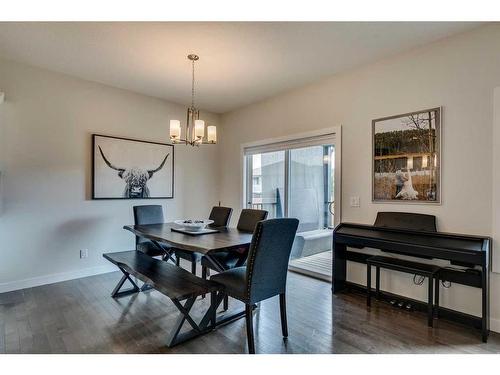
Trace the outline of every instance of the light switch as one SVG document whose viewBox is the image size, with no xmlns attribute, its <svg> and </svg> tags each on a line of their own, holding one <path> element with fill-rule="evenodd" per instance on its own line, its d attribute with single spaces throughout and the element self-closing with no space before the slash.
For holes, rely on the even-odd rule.
<svg viewBox="0 0 500 375">
<path fill-rule="evenodd" d="M 359 196 L 353 196 L 351 197 L 350 198 L 350 206 L 353 207 L 360 207 L 360 200 Z"/>
</svg>

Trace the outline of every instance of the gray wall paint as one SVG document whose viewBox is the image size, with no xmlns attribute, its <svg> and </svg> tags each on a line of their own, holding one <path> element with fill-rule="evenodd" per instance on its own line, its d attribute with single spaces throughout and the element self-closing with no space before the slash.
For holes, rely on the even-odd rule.
<svg viewBox="0 0 500 375">
<path fill-rule="evenodd" d="M 1 162 L 3 186 L 3 211 L 0 216 L 0 292 L 9 289 L 100 272 L 110 269 L 100 255 L 104 252 L 132 249 L 134 245 L 133 236 L 121 227 L 132 222 L 132 206 L 136 204 L 163 204 L 168 220 L 181 218 L 185 215 L 192 217 L 207 217 L 210 206 L 217 204 L 217 149 L 211 146 L 193 149 L 180 146 L 175 146 L 175 196 L 174 200 L 108 201 L 91 201 L 91 133 L 97 133 L 157 141 L 168 141 L 169 118 L 184 120 L 185 107 L 160 100 L 7 61 L 0 60 L 0 86 L 7 94 L 6 102 L 0 106 Z M 218 116 L 204 113 L 203 117 L 210 123 L 217 124 Z M 89 250 L 89 258 L 80 260 L 78 251 L 83 248 Z"/>
</svg>

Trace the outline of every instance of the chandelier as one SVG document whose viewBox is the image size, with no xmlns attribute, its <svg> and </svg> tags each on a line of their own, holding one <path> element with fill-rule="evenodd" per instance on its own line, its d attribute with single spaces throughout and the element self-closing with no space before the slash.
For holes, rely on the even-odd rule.
<svg viewBox="0 0 500 375">
<path fill-rule="evenodd" d="M 170 120 L 170 141 L 175 144 L 182 143 L 193 146 L 198 146 L 201 144 L 215 144 L 217 139 L 216 130 L 216 126 L 207 126 L 207 135 L 205 139 L 205 121 L 200 119 L 199 118 L 199 111 L 195 106 L 195 62 L 199 60 L 199 56 L 195 54 L 191 54 L 186 57 L 192 62 L 192 85 L 191 96 L 192 98 L 190 107 L 187 110 L 187 118 L 185 130 L 185 137 L 182 139 L 181 128 L 181 124 L 180 120 Z"/>
</svg>

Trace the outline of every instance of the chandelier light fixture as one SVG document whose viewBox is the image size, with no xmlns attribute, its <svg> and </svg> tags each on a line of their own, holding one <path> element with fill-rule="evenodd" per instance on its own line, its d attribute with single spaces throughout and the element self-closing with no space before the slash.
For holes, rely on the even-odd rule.
<svg viewBox="0 0 500 375">
<path fill-rule="evenodd" d="M 217 140 L 216 126 L 207 126 L 207 135 L 205 138 L 205 121 L 200 119 L 199 118 L 199 111 L 195 106 L 195 62 L 199 60 L 199 56 L 195 54 L 191 54 L 186 57 L 192 62 L 192 89 L 191 94 L 192 98 L 190 107 L 187 110 L 187 118 L 184 135 L 182 139 L 181 124 L 180 120 L 170 120 L 170 139 L 173 144 L 183 144 L 194 146 L 198 146 L 201 144 L 215 144 Z"/>
</svg>

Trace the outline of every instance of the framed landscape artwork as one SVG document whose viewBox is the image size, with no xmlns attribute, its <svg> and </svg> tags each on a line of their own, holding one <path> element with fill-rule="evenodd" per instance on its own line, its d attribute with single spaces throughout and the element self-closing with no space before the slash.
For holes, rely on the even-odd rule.
<svg viewBox="0 0 500 375">
<path fill-rule="evenodd" d="M 169 144 L 92 134 L 93 159 L 92 182 L 92 199 L 140 199 L 173 198 L 174 174 L 174 146 Z"/>
<path fill-rule="evenodd" d="M 439 204 L 441 200 L 440 172 L 441 168 L 441 107 L 373 120 L 372 122 L 373 144 L 373 181 L 372 185 L 373 202 L 379 202 L 430 203 Z"/>
</svg>

